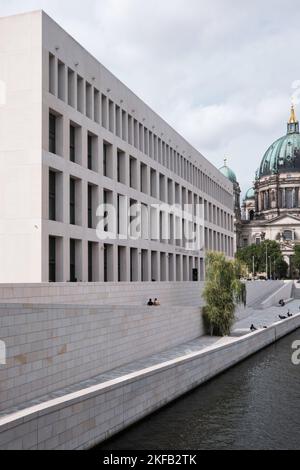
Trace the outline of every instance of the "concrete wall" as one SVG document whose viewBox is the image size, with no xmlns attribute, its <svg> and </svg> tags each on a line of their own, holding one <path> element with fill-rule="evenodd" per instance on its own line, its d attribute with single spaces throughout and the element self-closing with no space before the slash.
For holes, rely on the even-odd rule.
<svg viewBox="0 0 300 470">
<path fill-rule="evenodd" d="M 144 305 L 148 301 L 149 297 L 161 299 L 162 305 L 185 305 L 202 306 L 204 302 L 202 298 L 204 282 L 172 282 L 154 283 L 150 282 L 136 283 L 62 283 L 28 284 L 0 284 L 0 303 L 13 303 L 36 304 L 40 303 L 65 304 L 114 305 Z M 272 294 L 285 285 L 283 281 L 258 281 L 258 282 L 247 282 L 247 306 L 252 307 L 255 305 L 259 305 Z M 289 289 L 287 286 L 287 294 Z"/>
<path fill-rule="evenodd" d="M 130 375 L 53 400 L 4 418 L 0 419 L 0 449 L 85 449 L 102 441 L 154 411 L 212 377 L 273 342 L 280 337 L 300 327 L 300 314 L 266 330 L 262 330 L 241 338 L 233 339 L 231 343 L 198 353 L 193 353 Z"/>
<path fill-rule="evenodd" d="M 42 39 L 41 14 L 37 12 L 30 15 L 21 15 L 10 18 L 0 18 L 0 158 L 0 282 L 18 282 L 22 281 L 37 282 L 41 279 L 42 256 L 41 251 L 42 226 L 41 187 L 42 183 L 41 138 L 42 102 Z"/>
<path fill-rule="evenodd" d="M 78 283 L 74 284 L 70 283 L 20 284 L 0 284 L 0 303 L 14 303 L 35 304 L 39 303 L 66 304 L 115 305 L 145 305 L 150 297 L 160 299 L 162 305 L 191 305 L 200 306 L 203 302 L 201 295 L 204 283 L 177 282 L 151 283 Z"/>
<path fill-rule="evenodd" d="M 124 306 L 120 307 L 54 306 L 39 306 L 5 305 L 0 307 L 1 339 L 5 342 L 7 351 L 7 366 L 0 366 L 0 412 L 7 409 L 65 387 L 90 378 L 104 372 L 203 335 L 201 312 L 199 307 L 144 307 Z"/>
</svg>

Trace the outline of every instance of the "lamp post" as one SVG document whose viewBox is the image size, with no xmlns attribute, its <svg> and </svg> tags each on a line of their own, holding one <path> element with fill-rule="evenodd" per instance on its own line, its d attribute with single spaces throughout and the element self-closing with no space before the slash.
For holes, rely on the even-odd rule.
<svg viewBox="0 0 300 470">
<path fill-rule="evenodd" d="M 266 243 L 266 277 L 268 280 L 268 247 Z"/>
<path fill-rule="evenodd" d="M 270 277 L 273 281 L 274 279 L 274 272 L 272 272 L 272 268 L 273 258 L 272 259 L 270 255 Z"/>
<path fill-rule="evenodd" d="M 252 259 L 252 265 L 253 279 L 254 281 L 255 273 L 255 256 L 253 256 Z"/>
</svg>

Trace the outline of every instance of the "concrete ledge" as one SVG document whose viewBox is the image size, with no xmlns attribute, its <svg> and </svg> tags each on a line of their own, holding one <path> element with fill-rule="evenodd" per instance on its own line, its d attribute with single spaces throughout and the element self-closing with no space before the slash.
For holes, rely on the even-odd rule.
<svg viewBox="0 0 300 470">
<path fill-rule="evenodd" d="M 293 317 L 277 323 L 266 329 L 238 338 L 225 338 L 225 343 L 183 356 L 131 374 L 49 401 L 0 419 L 0 449 L 83 449 L 88 448 L 106 439 L 216 375 L 300 327 L 300 313 Z"/>
</svg>

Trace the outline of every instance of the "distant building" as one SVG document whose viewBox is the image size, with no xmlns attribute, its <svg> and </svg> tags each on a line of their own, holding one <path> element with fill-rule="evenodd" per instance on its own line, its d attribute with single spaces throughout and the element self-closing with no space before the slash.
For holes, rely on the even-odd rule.
<svg viewBox="0 0 300 470">
<path fill-rule="evenodd" d="M 253 244 L 258 244 L 264 240 L 276 240 L 280 245 L 285 260 L 290 266 L 290 259 L 294 252 L 295 245 L 300 243 L 300 144 L 299 123 L 296 117 L 294 106 L 292 106 L 286 134 L 277 140 L 268 148 L 256 173 L 254 186 L 248 190 L 242 204 L 242 220 L 238 227 L 240 234 L 237 247 L 243 247 Z"/>
<path fill-rule="evenodd" d="M 239 183 L 238 183 L 236 175 L 232 169 L 228 167 L 227 163 L 227 159 L 225 157 L 224 162 L 224 166 L 220 168 L 220 172 L 233 184 L 233 192 L 234 214 L 234 222 L 235 242 L 235 246 L 239 246 L 240 233 L 241 211 L 241 203 L 240 201 L 241 191 Z"/>
</svg>

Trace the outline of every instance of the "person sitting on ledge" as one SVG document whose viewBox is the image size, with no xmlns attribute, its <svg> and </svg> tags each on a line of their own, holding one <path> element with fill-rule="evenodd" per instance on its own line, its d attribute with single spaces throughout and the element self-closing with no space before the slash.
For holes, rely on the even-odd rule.
<svg viewBox="0 0 300 470">
<path fill-rule="evenodd" d="M 288 318 L 290 318 L 294 315 L 290 313 L 290 312 L 289 310 L 287 314 Z"/>
<path fill-rule="evenodd" d="M 251 333 L 252 332 L 257 331 L 257 328 L 252 324 L 250 328 Z"/>
<path fill-rule="evenodd" d="M 149 306 L 153 306 L 154 305 L 152 299 L 149 299 L 149 301 L 147 305 Z"/>
<path fill-rule="evenodd" d="M 282 307 L 286 306 L 285 305 L 285 303 L 283 299 L 282 298 L 279 302 L 279 305 Z"/>
<path fill-rule="evenodd" d="M 154 301 L 154 306 L 160 306 L 160 301 L 156 298 Z"/>
<path fill-rule="evenodd" d="M 280 320 L 284 320 L 288 318 L 287 317 L 282 315 L 279 315 Z"/>
</svg>

